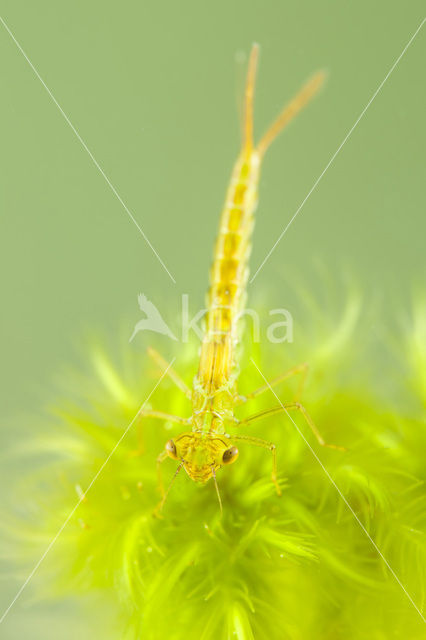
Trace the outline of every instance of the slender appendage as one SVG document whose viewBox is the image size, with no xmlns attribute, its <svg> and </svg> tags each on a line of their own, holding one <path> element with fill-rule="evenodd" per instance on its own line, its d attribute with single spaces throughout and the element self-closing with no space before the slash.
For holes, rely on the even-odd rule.
<svg viewBox="0 0 426 640">
<path fill-rule="evenodd" d="M 221 510 L 222 504 L 215 473 L 223 466 L 235 462 L 239 452 L 233 445 L 233 439 L 270 450 L 272 457 L 272 480 L 279 496 L 281 492 L 277 477 L 277 464 L 275 444 L 262 439 L 246 435 L 229 436 L 226 428 L 231 424 L 243 426 L 263 417 L 295 409 L 301 413 L 320 444 L 334 448 L 341 448 L 326 443 L 303 406 L 297 401 L 260 412 L 240 421 L 234 417 L 234 407 L 265 392 L 272 385 L 263 385 L 245 397 L 238 394 L 237 387 L 238 371 L 236 357 L 236 348 L 238 341 L 238 320 L 245 305 L 248 267 L 261 164 L 265 152 L 276 137 L 317 92 L 325 78 L 323 73 L 317 73 L 287 105 L 256 146 L 253 133 L 254 91 L 259 52 L 259 46 L 254 44 L 250 55 L 245 92 L 242 147 L 234 167 L 221 217 L 211 270 L 205 322 L 205 331 L 201 347 L 198 371 L 191 391 L 180 377 L 154 349 L 149 350 L 150 356 L 192 403 L 192 417 L 188 419 L 149 409 L 140 412 L 140 418 L 154 418 L 192 426 L 192 431 L 185 432 L 166 444 L 166 449 L 157 458 L 158 480 L 161 500 L 155 512 L 159 517 L 172 485 L 183 466 L 192 480 L 204 482 L 213 477 Z M 293 368 L 274 379 L 271 384 L 276 385 L 296 374 L 300 374 L 300 382 L 296 395 L 298 399 L 306 376 L 307 365 L 303 364 Z M 161 467 L 168 455 L 180 463 L 166 491 L 163 485 Z"/>
<path fill-rule="evenodd" d="M 303 364 L 296 366 L 272 379 L 269 384 L 266 384 L 245 395 L 240 395 L 236 398 L 235 405 L 238 406 L 260 395 L 279 384 L 295 375 L 301 375 L 297 390 L 293 400 L 298 401 L 302 393 L 305 384 L 309 366 L 307 363 L 303 363 Z"/>
<path fill-rule="evenodd" d="M 257 193 L 261 162 L 264 154 L 274 139 L 318 91 L 324 79 L 324 73 L 318 72 L 287 105 L 256 146 L 253 140 L 253 113 L 255 81 L 258 60 L 259 46 L 254 44 L 250 55 L 245 93 L 243 138 L 241 151 L 234 168 L 220 222 L 219 232 L 215 247 L 207 304 L 206 328 L 201 349 L 199 367 L 196 382 L 198 404 L 194 407 L 194 415 L 199 416 L 207 398 L 214 398 L 209 409 L 217 415 L 231 411 L 234 407 L 229 400 L 224 410 L 224 389 L 235 398 L 236 380 L 236 370 L 235 351 L 238 340 L 238 319 L 245 303 L 249 256 L 251 248 L 251 238 L 257 201 Z M 215 394 L 223 394 L 216 401 Z"/>
<path fill-rule="evenodd" d="M 138 446 L 137 450 L 133 451 L 130 455 L 134 457 L 142 455 L 144 451 L 143 426 L 143 419 L 148 418 L 158 419 L 176 423 L 187 426 L 190 424 L 190 418 L 182 418 L 182 417 L 160 411 L 148 409 L 143 409 L 138 412 L 136 424 Z"/>
<path fill-rule="evenodd" d="M 138 419 L 136 425 L 138 446 L 137 450 L 133 451 L 131 455 L 136 456 L 142 455 L 144 451 L 143 428 L 143 418 L 150 418 L 161 419 L 184 425 L 189 423 L 188 419 L 162 412 L 153 410 L 141 410 L 138 415 Z M 169 363 L 154 349 L 150 347 L 147 350 L 149 356 L 160 368 L 162 373 L 167 375 L 184 394 L 190 399 L 192 394 L 191 391 L 177 373 L 171 368 Z"/>
<path fill-rule="evenodd" d="M 244 441 L 255 446 L 261 447 L 270 451 L 272 456 L 272 468 L 271 479 L 275 487 L 277 495 L 281 497 L 282 492 L 278 482 L 277 473 L 276 447 L 274 443 L 258 438 L 250 436 L 237 435 L 232 437 L 233 440 L 237 440 Z"/>
<path fill-rule="evenodd" d="M 162 373 L 166 372 L 167 375 L 181 391 L 185 394 L 188 399 L 191 399 L 192 393 L 189 388 L 179 375 L 161 355 L 153 348 L 149 347 L 147 350 L 149 356 L 160 368 Z"/>
<path fill-rule="evenodd" d="M 281 405 L 278 405 L 269 409 L 263 410 L 244 419 L 237 421 L 239 426 L 250 424 L 255 421 L 264 417 L 280 413 L 288 413 L 288 411 L 295 410 L 299 411 L 303 416 L 306 422 L 315 436 L 320 445 L 326 447 L 343 451 L 346 449 L 343 447 L 325 442 L 314 422 L 304 407 L 298 402 L 294 402 Z"/>
<path fill-rule="evenodd" d="M 219 504 L 221 517 L 223 514 L 223 509 L 222 500 L 220 494 L 219 487 L 217 482 L 216 473 L 214 467 L 212 467 L 212 475 L 214 482 L 217 496 Z"/>
<path fill-rule="evenodd" d="M 165 421 L 169 421 L 183 425 L 188 426 L 190 423 L 190 419 L 178 416 L 164 412 L 155 410 L 150 410 L 146 409 L 148 410 L 143 410 L 139 411 L 138 415 L 138 419 L 149 418 L 160 419 Z"/>
<path fill-rule="evenodd" d="M 164 461 L 168 456 L 166 451 L 162 451 L 157 458 L 157 470 L 158 488 L 162 499 L 164 496 L 164 488 L 162 476 L 162 468 L 161 466 Z"/>
<path fill-rule="evenodd" d="M 257 150 L 261 158 L 274 140 L 298 113 L 312 98 L 319 90 L 325 79 L 325 73 L 322 70 L 313 76 L 302 88 L 300 91 L 283 110 L 264 135 L 257 146 Z"/>
<path fill-rule="evenodd" d="M 157 517 L 161 517 L 161 513 L 169 493 L 172 486 L 178 474 L 184 465 L 182 461 L 177 468 L 169 485 L 166 491 L 163 490 L 162 494 L 162 498 L 155 509 L 153 515 Z M 160 469 L 160 467 L 162 460 L 160 460 L 161 454 L 157 459 L 158 468 Z"/>
<path fill-rule="evenodd" d="M 256 42 L 252 47 L 249 62 L 245 92 L 244 115 L 244 126 L 242 148 L 247 151 L 251 151 L 253 147 L 253 123 L 254 101 L 254 95 L 256 74 L 258 62 L 259 46 Z"/>
<path fill-rule="evenodd" d="M 207 300 L 206 328 L 201 349 L 200 362 L 197 377 L 197 387 L 199 391 L 200 405 L 204 404 L 205 397 L 211 397 L 225 388 L 230 391 L 227 410 L 231 410 L 234 393 L 235 371 L 235 350 L 238 339 L 238 316 L 245 303 L 245 292 L 248 275 L 247 267 L 250 250 L 250 242 L 257 199 L 259 163 L 253 148 L 253 104 L 255 80 L 258 56 L 258 45 L 254 45 L 251 52 L 248 69 L 245 93 L 244 118 L 242 149 L 233 171 L 220 221 L 219 232 L 215 246 L 210 278 L 210 287 Z M 224 407 L 223 396 L 216 404 Z M 217 413 L 218 405 L 210 408 Z M 200 409 L 196 405 L 195 412 Z"/>
</svg>

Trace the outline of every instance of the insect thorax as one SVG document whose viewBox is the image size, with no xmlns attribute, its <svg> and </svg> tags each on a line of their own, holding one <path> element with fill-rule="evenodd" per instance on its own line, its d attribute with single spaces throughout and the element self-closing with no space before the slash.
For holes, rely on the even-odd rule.
<svg viewBox="0 0 426 640">
<path fill-rule="evenodd" d="M 220 388 L 216 389 L 206 389 L 195 379 L 192 397 L 192 425 L 193 431 L 208 433 L 214 432 L 219 433 L 225 433 L 228 427 L 234 423 L 234 417 L 233 408 L 235 403 L 236 385 L 234 381 L 230 380 L 227 384 Z"/>
</svg>

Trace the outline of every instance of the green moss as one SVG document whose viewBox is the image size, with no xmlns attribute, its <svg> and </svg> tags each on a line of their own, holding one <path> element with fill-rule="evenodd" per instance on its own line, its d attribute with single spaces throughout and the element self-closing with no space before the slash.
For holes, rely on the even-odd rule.
<svg viewBox="0 0 426 640">
<path fill-rule="evenodd" d="M 422 619 L 288 418 L 275 416 L 250 426 L 250 433 L 276 442 L 283 495 L 279 499 L 270 480 L 271 461 L 267 451 L 241 447 L 239 461 L 217 474 L 225 512 L 221 517 L 213 483 L 198 487 L 183 472 L 178 476 L 164 508 L 163 520 L 152 516 L 158 497 L 155 460 L 168 438 L 180 429 L 149 419 L 143 425 L 143 454 L 138 453 L 137 429 L 131 427 L 57 541 L 38 577 L 39 585 L 48 577 L 54 594 L 81 594 L 100 589 L 120 600 L 122 630 L 112 636 L 151 639 L 203 639 L 273 640 L 425 638 L 425 627 Z M 317 309 L 311 314 L 317 329 L 298 336 L 295 345 L 278 347 L 265 344 L 254 346 L 251 352 L 268 378 L 299 362 L 308 361 L 312 367 L 303 399 L 327 441 L 346 446 L 344 453 L 319 447 L 302 420 L 294 419 L 420 610 L 424 608 L 426 577 L 426 516 L 425 475 L 426 427 L 422 411 L 426 366 L 425 313 L 420 307 L 405 334 L 399 337 L 400 359 L 392 391 L 384 395 L 382 382 L 361 343 L 357 322 L 359 304 L 352 299 L 338 324 Z M 126 361 L 114 366 L 103 350 L 93 350 L 94 375 L 74 379 L 74 387 L 82 390 L 74 405 L 61 405 L 55 412 L 54 426 L 33 442 L 31 451 L 48 452 L 49 465 L 32 472 L 25 485 L 38 505 L 37 516 L 24 530 L 24 544 L 41 553 L 77 502 L 79 490 L 88 486 L 160 376 L 155 366 L 139 355 L 126 355 Z M 165 379 L 150 400 L 153 407 L 188 416 L 189 402 Z M 241 390 L 249 390 L 263 383 L 247 359 L 242 368 Z M 189 382 L 197 364 L 190 347 L 175 364 Z M 255 401 L 250 412 L 277 403 L 270 393 Z M 171 460 L 164 463 L 165 479 L 171 478 L 177 465 Z M 292 383 L 279 390 L 280 398 L 291 398 Z"/>
</svg>

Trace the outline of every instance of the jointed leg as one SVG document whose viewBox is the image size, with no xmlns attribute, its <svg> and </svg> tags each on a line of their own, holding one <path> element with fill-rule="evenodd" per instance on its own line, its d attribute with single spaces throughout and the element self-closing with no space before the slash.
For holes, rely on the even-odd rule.
<svg viewBox="0 0 426 640">
<path fill-rule="evenodd" d="M 143 418 L 152 418 L 159 419 L 176 423 L 183 425 L 189 425 L 189 419 L 178 416 L 160 411 L 148 409 L 143 409 L 138 412 L 136 425 L 137 433 L 138 446 L 137 450 L 132 453 L 133 456 L 137 456 L 142 454 L 144 450 L 143 444 L 142 429 L 142 424 Z"/>
<path fill-rule="evenodd" d="M 266 391 L 293 376 L 299 374 L 301 375 L 297 390 L 294 399 L 295 401 L 300 398 L 306 379 L 309 365 L 306 363 L 296 366 L 274 378 L 267 384 L 261 386 L 248 394 L 238 396 L 236 400 L 236 405 L 242 404 L 251 399 L 256 397 Z"/>
<path fill-rule="evenodd" d="M 162 478 L 161 465 L 164 460 L 168 457 L 167 452 L 163 450 L 159 455 L 157 458 L 157 472 L 158 486 L 161 497 L 162 498 L 163 498 L 165 493 L 164 491 L 164 487 Z"/>
<path fill-rule="evenodd" d="M 263 417 L 283 412 L 287 414 L 290 410 L 296 410 L 302 413 L 303 417 L 315 436 L 319 444 L 323 446 L 344 451 L 344 447 L 332 444 L 326 443 L 312 419 L 304 407 L 299 402 L 287 403 L 289 404 L 278 405 L 275 407 L 261 411 L 242 420 L 238 420 L 238 426 L 249 424 L 254 421 Z"/>
<path fill-rule="evenodd" d="M 275 487 L 278 496 L 281 496 L 282 492 L 277 479 L 277 471 L 276 450 L 276 446 L 272 443 L 259 438 L 254 437 L 250 436 L 236 435 L 238 436 L 232 436 L 232 440 L 242 440 L 250 444 L 264 448 L 270 450 L 272 457 L 272 470 L 271 479 Z"/>
<path fill-rule="evenodd" d="M 153 515 L 157 517 L 161 518 L 161 512 L 170 490 L 173 483 L 183 466 L 183 462 L 181 462 L 177 468 L 173 477 L 166 491 L 165 492 L 162 480 L 161 467 L 161 463 L 167 458 L 167 454 L 164 450 L 157 458 L 157 468 L 159 487 L 161 495 L 161 499 L 160 501 L 154 510 Z"/>
<path fill-rule="evenodd" d="M 191 391 L 184 381 L 174 369 L 170 367 L 168 362 L 153 348 L 149 347 L 147 351 L 149 356 L 160 368 L 163 373 L 167 371 L 167 375 L 175 384 L 186 396 L 189 399 L 191 399 L 192 395 Z"/>
<path fill-rule="evenodd" d="M 148 409 L 144 409 L 139 411 L 138 416 L 140 422 L 140 418 L 150 418 L 161 419 L 167 421 L 169 421 L 183 425 L 188 425 L 190 419 L 177 416 L 173 414 L 169 414 L 161 411 Z"/>
</svg>

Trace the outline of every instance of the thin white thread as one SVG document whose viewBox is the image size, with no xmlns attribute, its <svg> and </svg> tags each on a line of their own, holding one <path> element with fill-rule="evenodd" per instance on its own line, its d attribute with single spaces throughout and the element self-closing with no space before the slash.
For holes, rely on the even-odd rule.
<svg viewBox="0 0 426 640">
<path fill-rule="evenodd" d="M 163 373 L 150 393 L 139 409 L 134 417 L 123 433 L 106 459 L 98 470 L 85 491 L 81 493 L 80 497 L 76 504 L 54 537 L 51 541 L 43 554 L 30 573 L 5 611 L 0 619 L 0 624 L 2 623 L 30 581 L 33 577 L 58 538 L 69 522 L 79 506 L 96 481 L 114 453 L 134 423 L 138 416 L 149 400 L 175 361 L 175 357 Z"/>
<path fill-rule="evenodd" d="M 139 224 L 111 182 L 82 138 L 74 126 L 33 64 L 6 23 L 0 15 L 0 21 L 31 68 L 62 115 L 102 176 L 134 224 L 137 228 L 144 239 L 153 252 L 164 269 L 175 285 L 176 281 L 167 268 L 165 264 Z"/>
<path fill-rule="evenodd" d="M 361 521 L 329 472 L 324 465 L 302 432 L 285 407 L 252 357 L 251 361 L 261 376 L 268 387 L 280 404 L 287 416 L 293 424 L 297 431 L 304 441 L 317 461 L 345 504 L 348 508 L 359 525 L 368 538 L 394 578 L 401 588 L 424 622 L 426 623 L 426 619 L 418 607 L 385 557 Z"/>
<path fill-rule="evenodd" d="M 249 283 L 252 283 L 281 240 L 321 180 L 341 150 L 356 127 L 376 97 L 389 77 L 392 73 L 421 29 L 426 19 L 424 18 L 392 66 L 383 80 L 380 84 L 347 134 L 340 145 L 331 158 L 294 214 L 266 256 L 254 274 Z"/>
</svg>

